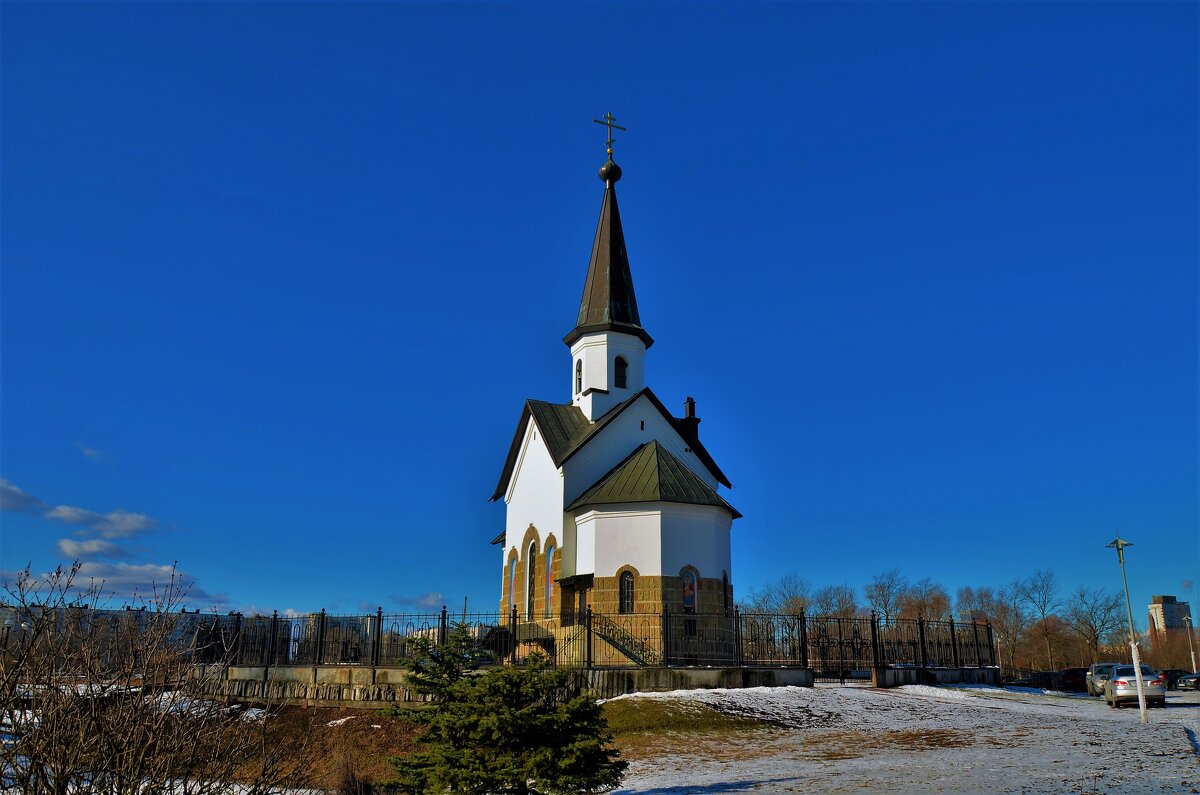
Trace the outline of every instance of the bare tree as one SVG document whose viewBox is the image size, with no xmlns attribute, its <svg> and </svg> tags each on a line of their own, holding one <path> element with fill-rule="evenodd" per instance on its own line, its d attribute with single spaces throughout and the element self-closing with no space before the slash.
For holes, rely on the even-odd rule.
<svg viewBox="0 0 1200 795">
<path fill-rule="evenodd" d="M 900 616 L 906 618 L 923 618 L 929 620 L 947 620 L 950 616 L 950 597 L 943 585 L 933 582 L 927 577 L 906 587 L 897 599 L 897 611 Z"/>
<path fill-rule="evenodd" d="M 1076 589 L 1066 606 L 1066 618 L 1071 631 L 1087 646 L 1091 663 L 1099 660 L 1099 648 L 1122 629 L 1121 596 L 1116 592 L 1103 589 L 1090 589 L 1081 586 Z"/>
<path fill-rule="evenodd" d="M 1051 627 L 1049 619 L 1062 607 L 1055 578 L 1052 570 L 1046 569 L 1037 571 L 1021 583 L 1021 596 L 1039 627 L 1039 633 L 1043 638 L 1046 655 L 1046 670 L 1054 670 L 1054 658 Z"/>
<path fill-rule="evenodd" d="M 897 615 L 900 597 L 907 587 L 907 580 L 898 568 L 895 568 L 875 575 L 869 584 L 864 587 L 865 596 L 868 604 L 875 613 L 886 622 Z"/>
<path fill-rule="evenodd" d="M 997 592 L 989 608 L 990 612 L 986 616 L 993 629 L 993 633 L 999 648 L 1002 664 L 1007 656 L 1007 670 L 1012 671 L 1016 670 L 1016 652 L 1027 631 L 1028 619 L 1024 609 L 1023 587 L 1021 581 L 1016 581 Z"/>
<path fill-rule="evenodd" d="M 807 581 L 794 574 L 786 574 L 778 580 L 767 584 L 760 590 L 751 592 L 746 608 L 753 611 L 798 615 L 809 608 L 811 589 Z"/>
<path fill-rule="evenodd" d="M 149 597 L 118 611 L 103 610 L 102 590 L 95 585 L 76 589 L 77 565 L 37 579 L 27 570 L 5 591 L 0 656 L 0 718 L 12 740 L 0 745 L 0 770 L 14 790 L 31 795 L 147 795 L 167 792 L 189 795 L 228 792 L 235 783 L 248 795 L 265 795 L 297 786 L 304 773 L 301 757 L 269 740 L 266 714 L 203 698 L 189 658 L 192 648 L 188 635 L 199 616 L 177 612 L 182 593 L 173 579 Z"/>
<path fill-rule="evenodd" d="M 814 594 L 811 606 L 814 615 L 831 617 L 848 618 L 857 616 L 859 612 L 854 589 L 846 584 L 824 586 Z"/>
<path fill-rule="evenodd" d="M 975 589 L 969 586 L 957 589 L 955 602 L 957 614 L 962 622 L 990 622 L 996 610 L 997 594 L 989 585 Z"/>
</svg>

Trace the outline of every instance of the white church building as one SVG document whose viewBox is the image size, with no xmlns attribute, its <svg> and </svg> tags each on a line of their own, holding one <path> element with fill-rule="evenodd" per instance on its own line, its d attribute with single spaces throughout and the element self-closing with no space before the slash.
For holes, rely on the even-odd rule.
<svg viewBox="0 0 1200 795">
<path fill-rule="evenodd" d="M 674 417 L 646 384 L 645 357 L 653 342 L 639 315 L 615 190 L 622 171 L 613 161 L 610 157 L 599 171 L 605 190 L 575 327 L 562 339 L 571 352 L 567 368 L 571 399 L 566 403 L 526 400 L 492 500 L 505 501 L 506 529 L 491 542 L 503 546 L 501 611 L 517 610 L 524 621 L 562 620 L 564 624 L 589 607 L 599 614 L 725 613 L 734 607 L 729 532 L 739 514 L 719 493 L 731 484 L 699 439 L 694 400 L 687 398 L 683 417 Z"/>
</svg>

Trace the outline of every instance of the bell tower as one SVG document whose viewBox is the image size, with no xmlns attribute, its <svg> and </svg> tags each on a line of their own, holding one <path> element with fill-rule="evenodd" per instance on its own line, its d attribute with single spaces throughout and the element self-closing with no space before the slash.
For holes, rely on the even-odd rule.
<svg viewBox="0 0 1200 795">
<path fill-rule="evenodd" d="M 596 122 L 609 126 L 608 159 L 598 171 L 605 189 L 576 325 L 564 339 L 571 351 L 571 400 L 592 423 L 644 387 L 644 355 L 654 341 L 641 325 L 614 185 L 621 179 L 622 169 L 613 161 L 611 129 L 615 127 L 610 113 L 604 122 Z"/>
</svg>

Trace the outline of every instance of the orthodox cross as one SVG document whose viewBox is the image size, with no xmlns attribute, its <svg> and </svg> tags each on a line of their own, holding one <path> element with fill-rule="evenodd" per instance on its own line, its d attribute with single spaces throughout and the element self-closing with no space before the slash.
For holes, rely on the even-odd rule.
<svg viewBox="0 0 1200 795">
<path fill-rule="evenodd" d="M 615 124 L 616 118 L 609 112 L 601 119 L 593 119 L 594 123 L 600 124 L 608 128 L 608 138 L 606 142 L 607 154 L 611 157 L 613 152 L 612 145 L 615 140 L 612 135 L 612 130 L 628 131 L 623 127 Z"/>
</svg>

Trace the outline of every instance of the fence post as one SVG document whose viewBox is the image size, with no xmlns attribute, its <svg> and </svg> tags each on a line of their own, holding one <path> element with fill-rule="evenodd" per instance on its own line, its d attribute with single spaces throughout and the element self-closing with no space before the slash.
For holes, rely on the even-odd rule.
<svg viewBox="0 0 1200 795">
<path fill-rule="evenodd" d="M 586 638 L 586 645 L 585 649 L 586 657 L 586 668 L 591 669 L 593 665 L 593 614 L 592 605 L 588 604 L 585 616 Z"/>
<path fill-rule="evenodd" d="M 372 641 L 371 661 L 372 667 L 378 667 L 380 663 L 381 659 L 382 629 L 382 608 L 380 605 L 377 610 Z"/>
<path fill-rule="evenodd" d="M 871 630 L 872 658 L 873 668 L 876 669 L 880 668 L 880 662 L 881 658 L 878 635 L 878 616 L 873 610 L 871 613 Z"/>
<path fill-rule="evenodd" d="M 518 633 L 517 635 L 518 611 L 515 604 L 511 607 L 510 614 L 510 632 L 512 636 L 512 641 L 511 662 L 514 666 L 517 662 Z"/>
<path fill-rule="evenodd" d="M 662 615 L 662 624 L 661 628 L 663 656 L 663 662 L 664 666 L 669 666 L 671 661 L 670 654 L 670 647 L 669 614 L 667 607 L 664 605 Z"/>
<path fill-rule="evenodd" d="M 989 621 L 985 624 L 987 632 L 987 638 L 989 650 L 989 659 L 992 667 L 996 667 L 995 648 L 992 629 Z"/>
<path fill-rule="evenodd" d="M 925 631 L 923 617 L 919 616 L 917 620 L 919 641 L 920 643 L 920 668 L 928 668 Z"/>
<path fill-rule="evenodd" d="M 800 643 L 801 667 L 806 668 L 810 667 L 809 666 L 807 628 L 806 612 L 802 609 L 799 615 L 799 631 Z"/>
<path fill-rule="evenodd" d="M 974 644 L 974 652 L 976 664 L 976 667 L 983 667 L 983 658 L 980 652 L 979 646 L 978 625 L 977 621 L 973 620 L 972 625 Z"/>
<path fill-rule="evenodd" d="M 270 635 L 268 640 L 267 655 L 267 659 L 263 662 L 268 666 L 274 666 L 276 658 L 276 651 L 278 628 L 278 611 L 274 609 L 271 621 L 270 630 Z"/>
<path fill-rule="evenodd" d="M 232 664 L 241 664 L 242 660 L 240 660 L 242 643 L 242 615 L 240 612 L 236 614 L 235 623 L 234 636 L 232 648 Z"/>
<path fill-rule="evenodd" d="M 322 608 L 319 615 L 318 622 L 317 643 L 316 647 L 315 662 L 316 665 L 321 665 L 323 660 L 325 635 L 326 629 L 326 609 Z"/>
<path fill-rule="evenodd" d="M 443 604 L 441 612 L 439 626 L 438 644 L 442 646 L 446 645 L 448 632 L 448 619 L 447 608 Z"/>
<path fill-rule="evenodd" d="M 740 610 L 736 605 L 734 609 L 735 633 L 735 659 L 737 667 L 743 667 L 742 631 Z"/>
<path fill-rule="evenodd" d="M 958 668 L 960 667 L 960 657 L 958 647 L 954 620 L 951 618 L 949 622 L 952 645 L 952 653 L 953 667 Z"/>
<path fill-rule="evenodd" d="M 841 684 L 845 684 L 845 649 L 843 627 L 843 617 L 837 617 L 838 627 L 838 659 L 839 679 Z"/>
</svg>

